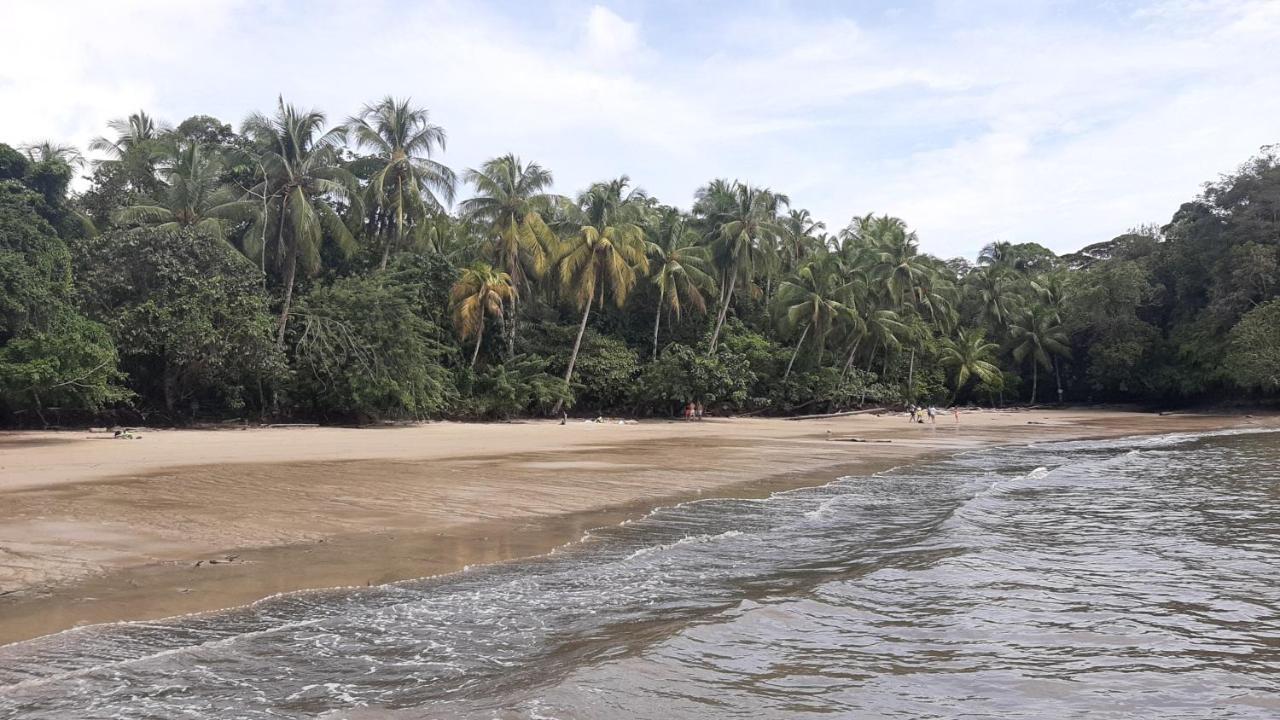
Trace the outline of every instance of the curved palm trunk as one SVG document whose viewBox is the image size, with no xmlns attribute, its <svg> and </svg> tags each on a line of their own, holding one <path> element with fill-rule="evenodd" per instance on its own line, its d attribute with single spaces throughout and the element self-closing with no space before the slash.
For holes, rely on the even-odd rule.
<svg viewBox="0 0 1280 720">
<path fill-rule="evenodd" d="M 404 214 L 403 211 L 403 193 L 400 181 L 397 181 L 396 233 L 393 241 L 385 243 L 379 267 L 380 272 L 385 271 L 387 266 L 389 256 L 392 245 L 399 247 L 403 239 Z"/>
<path fill-rule="evenodd" d="M 1035 404 L 1036 400 L 1038 381 L 1038 363 L 1033 360 L 1033 384 L 1030 401 L 1033 406 Z"/>
<path fill-rule="evenodd" d="M 791 370 L 809 330 L 812 324 L 807 324 L 800 337 L 790 359 L 783 378 L 784 381 L 789 377 Z"/>
<path fill-rule="evenodd" d="M 662 302 L 660 300 L 657 306 L 657 310 L 655 313 L 655 320 L 652 341 L 652 352 L 651 359 L 656 361 L 658 352 L 658 348 L 660 321 L 662 309 Z"/>
<path fill-rule="evenodd" d="M 854 341 L 845 364 L 842 370 L 841 381 L 843 381 L 852 367 L 855 357 L 857 349 L 860 343 L 861 336 Z"/>
<path fill-rule="evenodd" d="M 726 318 L 728 309 L 733 297 L 733 293 L 736 283 L 736 271 L 731 274 L 729 283 L 722 303 L 708 351 L 708 356 L 712 355 L 716 349 L 723 324 Z"/>
<path fill-rule="evenodd" d="M 1058 404 L 1062 404 L 1064 396 L 1061 380 L 1059 366 L 1059 362 L 1055 356 L 1053 363 L 1057 392 L 1057 398 Z"/>
<path fill-rule="evenodd" d="M 509 325 L 507 325 L 507 355 L 508 359 L 514 357 L 514 350 L 517 330 L 518 302 L 519 291 L 515 290 L 512 294 L 510 302 Z"/>
<path fill-rule="evenodd" d="M 574 369 L 591 308 L 592 302 L 588 301 L 585 306 L 576 339 L 571 354 L 564 379 L 566 390 L 570 387 L 571 377 Z M 558 400 L 552 411 L 553 415 L 559 413 L 563 404 L 563 400 Z"/>
<path fill-rule="evenodd" d="M 291 246 L 287 252 L 286 261 L 286 272 L 284 280 L 284 294 L 281 311 L 278 322 L 277 335 L 277 348 L 284 349 L 286 330 L 289 317 L 296 273 L 297 259 L 296 247 Z"/>
<path fill-rule="evenodd" d="M 485 316 L 483 312 L 481 314 L 480 325 L 477 334 L 476 342 L 473 350 L 473 354 L 470 361 L 470 367 L 474 369 L 480 349 L 484 331 L 485 323 Z"/>
<path fill-rule="evenodd" d="M 910 358 L 908 379 L 907 388 L 908 398 L 909 402 L 914 400 L 914 387 L 913 383 L 914 379 L 914 362 L 915 350 L 913 347 L 912 349 Z"/>
</svg>

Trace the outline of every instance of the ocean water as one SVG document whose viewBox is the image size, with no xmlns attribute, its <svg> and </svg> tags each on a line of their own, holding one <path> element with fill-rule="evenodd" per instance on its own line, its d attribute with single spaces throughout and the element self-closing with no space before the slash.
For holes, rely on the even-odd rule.
<svg viewBox="0 0 1280 720">
<path fill-rule="evenodd" d="M 754 500 L 706 499 L 657 510 L 641 520 L 600 530 L 547 556 L 381 587 L 298 593 L 231 610 L 161 621 L 93 626 L 0 648 L 0 718 L 474 718 L 479 719 L 682 718 L 1280 718 L 1280 433 L 1232 432 L 1045 444 L 983 451 Z"/>
</svg>

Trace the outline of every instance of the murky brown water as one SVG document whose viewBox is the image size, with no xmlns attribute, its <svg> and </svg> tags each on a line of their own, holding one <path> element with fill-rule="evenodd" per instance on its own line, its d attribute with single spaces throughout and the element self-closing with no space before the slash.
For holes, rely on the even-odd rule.
<svg viewBox="0 0 1280 720">
<path fill-rule="evenodd" d="M 949 460 L 754 500 L 709 500 L 658 510 L 643 520 L 609 528 L 537 561 L 490 566 L 447 577 L 366 589 L 287 595 L 237 610 L 165 621 L 84 628 L 0 649 L 0 718 L 179 718 L 267 717 L 394 718 L 1273 718 L 1280 710 L 1280 434 L 1225 434 L 1067 443 L 970 453 Z"/>
</svg>

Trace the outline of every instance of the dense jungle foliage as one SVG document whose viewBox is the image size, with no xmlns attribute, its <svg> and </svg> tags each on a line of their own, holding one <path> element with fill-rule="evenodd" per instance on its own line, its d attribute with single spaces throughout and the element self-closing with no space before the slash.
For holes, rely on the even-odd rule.
<svg viewBox="0 0 1280 720">
<path fill-rule="evenodd" d="M 1035 243 L 991 242 L 974 261 L 925 255 L 904 219 L 858 214 L 843 228 L 827 228 L 783 193 L 735 180 L 713 179 L 698 190 L 687 211 L 650 197 L 626 176 L 600 181 L 573 197 L 554 194 L 550 170 L 509 154 L 459 173 L 441 162 L 446 133 L 409 101 L 385 98 L 339 124 L 281 101 L 271 115 L 253 114 L 236 130 L 217 119 L 197 115 L 172 128 L 141 112 L 117 121 L 88 147 L 99 159 L 51 142 L 0 148 L 0 423 L 29 426 L 97 421 L 181 423 L 197 420 L 293 418 L 338 422 L 447 417 L 493 418 L 573 412 L 671 415 L 693 400 L 715 413 L 828 412 L 870 404 L 1142 401 L 1165 404 L 1259 399 L 1280 391 L 1280 156 L 1270 147 L 1178 209 L 1165 226 L 1140 228 L 1061 257 Z M 83 192 L 71 191 L 75 175 L 84 175 Z"/>
</svg>

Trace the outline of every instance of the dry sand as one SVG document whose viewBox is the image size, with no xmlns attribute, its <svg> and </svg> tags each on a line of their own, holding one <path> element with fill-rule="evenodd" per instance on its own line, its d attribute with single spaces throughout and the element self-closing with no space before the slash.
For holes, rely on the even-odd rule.
<svg viewBox="0 0 1280 720">
<path fill-rule="evenodd" d="M 434 424 L 378 429 L 298 428 L 239 430 L 143 430 L 139 441 L 82 432 L 0 433 L 0 645 L 86 623 L 153 618 L 243 604 L 275 593 L 306 588 L 373 584 L 454 571 L 464 566 L 542 553 L 591 529 L 640 515 L 656 506 L 696 497 L 761 495 L 782 488 L 826 482 L 840 475 L 871 472 L 931 455 L 981 446 L 1066 438 L 1166 432 L 1273 423 L 1274 419 L 1193 415 L 1162 416 L 1119 411 L 963 412 L 958 426 L 946 415 L 935 426 L 909 424 L 903 414 L 803 420 L 748 419 L 611 424 L 539 422 L 508 424 Z M 843 442 L 850 436 L 891 442 Z"/>
</svg>

